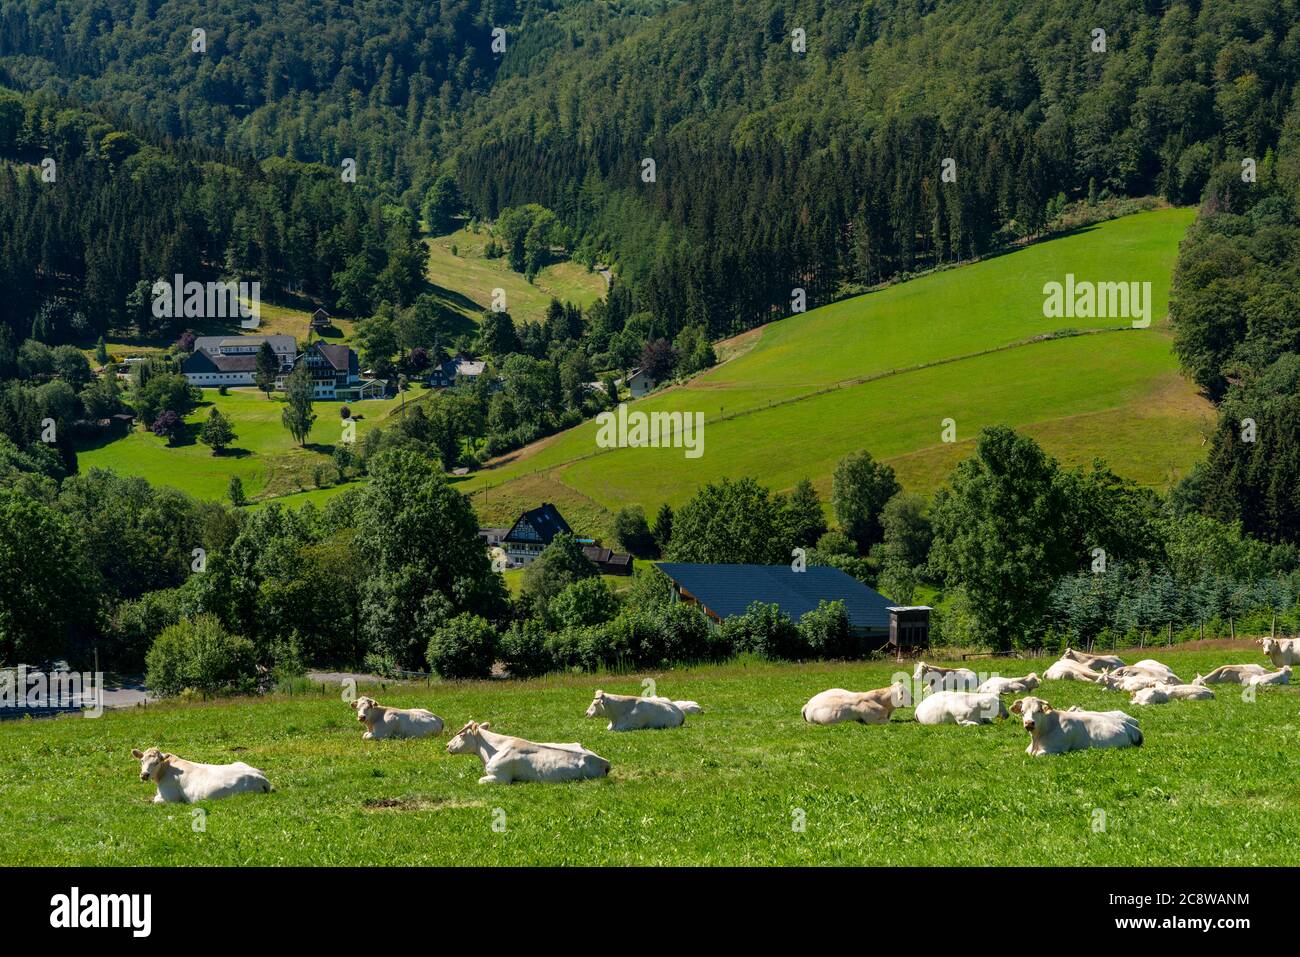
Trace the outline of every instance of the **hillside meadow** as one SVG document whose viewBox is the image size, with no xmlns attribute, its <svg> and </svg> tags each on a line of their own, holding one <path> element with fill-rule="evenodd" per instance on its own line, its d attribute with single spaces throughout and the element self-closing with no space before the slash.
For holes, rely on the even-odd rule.
<svg viewBox="0 0 1300 957">
<path fill-rule="evenodd" d="M 143 477 L 154 484 L 170 486 L 202 499 L 225 499 L 230 476 L 239 476 L 249 499 L 321 491 L 315 488 L 315 469 L 322 468 L 327 476 L 333 475 L 329 457 L 341 437 L 340 412 L 344 403 L 319 401 L 313 406 L 317 417 L 305 446 L 299 447 L 280 419 L 285 404 L 282 392 L 268 396 L 253 387 L 231 388 L 224 397 L 215 389 L 203 389 L 203 402 L 186 418 L 186 432 L 169 447 L 167 440 L 139 427 L 123 437 L 90 443 L 77 449 L 80 469 L 109 468 L 123 475 Z M 215 406 L 230 420 L 237 436 L 232 448 L 215 456 L 211 448 L 197 441 L 198 428 Z M 359 401 L 347 404 L 357 421 L 357 440 L 401 407 L 401 398 Z M 407 393 L 408 404 L 421 393 Z"/>
<path fill-rule="evenodd" d="M 504 290 L 507 310 L 516 321 L 544 321 L 547 308 L 553 298 L 585 307 L 605 295 L 607 286 L 603 276 L 572 260 L 562 260 L 541 268 L 531 283 L 523 274 L 513 271 L 504 257 L 489 259 L 483 254 L 490 237 L 487 227 L 462 227 L 454 232 L 425 239 L 430 255 L 426 275 L 433 288 L 434 297 L 469 322 L 477 323 L 483 311 L 491 307 L 494 288 Z"/>
<path fill-rule="evenodd" d="M 634 410 L 703 413 L 706 426 L 705 454 L 689 460 L 677 449 L 599 449 L 591 422 L 502 458 L 464 484 L 490 519 L 500 518 L 491 502 L 514 504 L 513 486 L 545 487 L 555 502 L 610 510 L 639 501 L 651 515 L 662 502 L 679 505 L 705 480 L 751 475 L 775 489 L 787 489 L 806 476 L 826 493 L 835 464 L 846 453 L 864 448 L 894 466 L 906 488 L 928 493 L 944 482 L 953 464 L 968 455 L 981 428 L 1006 423 L 1031 436 L 1069 465 L 1104 457 L 1118 473 L 1146 485 L 1166 487 L 1202 456 L 1202 438 L 1213 426 L 1212 409 L 1179 374 L 1166 319 L 1170 276 L 1181 236 L 1195 215 L 1191 209 L 1161 208 L 1090 226 L 987 260 L 927 275 L 773 323 L 746 338 L 730 360 L 687 382 L 631 404 Z M 1064 281 L 1068 273 L 1081 281 L 1150 282 L 1152 325 L 1136 329 L 1121 318 L 1045 319 L 1043 284 Z M 956 442 L 943 441 L 944 419 L 955 422 Z"/>
<path fill-rule="evenodd" d="M 0 864 L 336 865 L 707 864 L 1036 865 L 1292 865 L 1300 812 L 1292 757 L 1300 743 L 1299 690 L 1268 688 L 1246 702 L 1239 687 L 1217 686 L 1217 700 L 1130 707 L 1128 696 L 1076 682 L 1050 682 L 1036 692 L 1059 708 L 1123 709 L 1140 718 L 1145 746 L 1035 758 L 1025 754 L 1029 736 L 1015 719 L 978 727 L 922 727 L 902 708 L 887 726 L 808 726 L 799 715 L 805 700 L 827 687 L 882 688 L 898 668 L 893 662 L 783 664 L 744 661 L 646 674 L 557 676 L 531 681 L 392 686 L 374 691 L 381 703 L 432 708 L 449 726 L 438 739 L 368 742 L 338 690 L 269 698 L 162 704 L 101 717 L 0 723 Z M 579 741 L 613 762 L 609 778 L 567 785 L 479 786 L 480 761 L 444 753 L 447 738 L 471 717 L 533 740 Z M 150 804 L 155 788 L 142 781 L 130 748 L 152 745 L 204 763 L 244 761 L 267 772 L 274 791 L 187 806 Z M 707 711 L 676 730 L 614 733 L 583 716 L 595 688 L 636 694 L 648 676 L 662 695 L 698 700 Z M 1154 655 L 1187 680 L 1222 663 L 1264 660 L 1252 643 L 1211 642 L 1201 646 L 1121 651 L 1126 660 Z M 1045 670 L 1048 659 L 966 661 L 975 670 L 1015 674 Z"/>
</svg>

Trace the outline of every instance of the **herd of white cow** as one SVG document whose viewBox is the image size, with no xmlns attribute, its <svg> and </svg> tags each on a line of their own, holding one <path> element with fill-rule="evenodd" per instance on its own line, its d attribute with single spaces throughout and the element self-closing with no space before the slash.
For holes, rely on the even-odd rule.
<svg viewBox="0 0 1300 957">
<path fill-rule="evenodd" d="M 1028 694 L 1007 707 L 1002 697 L 1034 691 L 1045 680 L 1079 680 L 1131 695 L 1130 704 L 1153 705 L 1178 700 L 1204 700 L 1216 697 L 1208 685 L 1226 683 L 1249 686 L 1288 685 L 1292 666 L 1300 661 L 1300 639 L 1261 639 L 1262 649 L 1278 670 L 1271 672 L 1257 664 L 1228 664 L 1186 684 L 1164 664 L 1148 658 L 1129 666 L 1116 656 L 1092 655 L 1067 648 L 1061 658 L 1045 671 L 1042 680 L 1035 672 L 1020 678 L 991 677 L 983 681 L 971 670 L 916 664 L 912 683 L 921 699 L 913 710 L 917 724 L 977 726 L 1016 714 L 1031 737 L 1026 753 L 1036 756 L 1086 749 L 1140 746 L 1144 739 L 1137 719 L 1121 711 L 1058 710 L 1042 699 Z M 555 782 L 604 777 L 610 772 L 610 762 L 579 743 L 536 742 L 492 731 L 488 722 L 469 721 L 445 746 L 448 754 L 474 754 L 481 760 L 484 772 L 478 783 Z M 268 793 L 272 788 L 265 773 L 244 763 L 213 765 L 192 762 L 154 748 L 131 751 L 140 762 L 140 778 L 157 786 L 153 803 L 189 803 L 247 792 Z M 802 716 L 809 724 L 828 725 L 851 721 L 866 724 L 888 724 L 895 709 L 912 705 L 914 692 L 901 679 L 888 687 L 862 692 L 833 688 L 815 695 L 803 706 Z M 686 715 L 704 713 L 698 702 L 620 695 L 597 690 L 585 717 L 607 719 L 610 732 L 674 728 L 685 724 Z M 351 704 L 364 728 L 363 740 L 432 737 L 444 731 L 444 720 L 428 710 L 386 707 L 363 695 Z"/>
</svg>

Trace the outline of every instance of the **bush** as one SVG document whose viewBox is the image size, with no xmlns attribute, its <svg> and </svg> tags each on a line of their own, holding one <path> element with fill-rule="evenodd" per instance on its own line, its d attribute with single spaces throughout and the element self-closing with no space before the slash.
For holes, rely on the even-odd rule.
<svg viewBox="0 0 1300 957">
<path fill-rule="evenodd" d="M 588 671 L 616 668 L 626 659 L 626 646 L 620 643 L 618 631 L 608 626 L 596 626 L 572 628 L 550 635 L 546 643 L 547 652 L 556 667 L 565 670 L 580 669 Z"/>
<path fill-rule="evenodd" d="M 548 635 L 542 624 L 535 620 L 515 621 L 501 638 L 499 654 L 511 677 L 518 678 L 534 677 L 555 669 L 555 663 L 546 645 Z"/>
<path fill-rule="evenodd" d="M 719 635 L 715 635 L 704 613 L 695 606 L 681 603 L 660 607 L 649 618 L 648 627 L 636 628 L 632 634 L 640 640 L 632 649 L 637 665 L 652 666 L 713 660 L 727 656 L 729 648 Z"/>
<path fill-rule="evenodd" d="M 165 589 L 145 593 L 139 600 L 121 602 L 112 618 L 109 635 L 110 639 L 108 651 L 103 662 L 115 670 L 136 671 L 145 664 L 146 657 L 156 637 L 166 628 L 177 623 L 182 618 L 176 589 Z"/>
<path fill-rule="evenodd" d="M 859 643 L 851 636 L 846 609 L 841 601 L 828 602 L 820 601 L 817 609 L 805 613 L 797 626 L 803 642 L 813 656 L 820 658 L 851 658 L 860 656 Z"/>
<path fill-rule="evenodd" d="M 549 602 L 547 608 L 549 620 L 558 630 L 596 625 L 609 621 L 617 613 L 618 603 L 617 598 L 603 579 L 598 576 L 579 580 L 567 586 Z"/>
<path fill-rule="evenodd" d="M 496 657 L 496 633 L 492 625 L 482 617 L 469 613 L 461 613 L 435 631 L 428 647 L 427 659 L 432 670 L 444 679 L 471 679 L 488 677 Z"/>
<path fill-rule="evenodd" d="M 803 636 L 789 617 L 776 606 L 755 602 L 750 605 L 745 614 L 727 619 L 723 626 L 723 636 L 729 646 L 737 653 L 749 652 L 770 660 L 798 660 L 809 656 L 809 650 Z"/>
<path fill-rule="evenodd" d="M 146 686 L 161 696 L 177 695 L 188 689 L 210 694 L 252 690 L 256 684 L 256 662 L 254 646 L 248 639 L 229 634 L 215 615 L 205 614 L 190 620 L 182 620 L 164 629 L 146 655 Z"/>
</svg>

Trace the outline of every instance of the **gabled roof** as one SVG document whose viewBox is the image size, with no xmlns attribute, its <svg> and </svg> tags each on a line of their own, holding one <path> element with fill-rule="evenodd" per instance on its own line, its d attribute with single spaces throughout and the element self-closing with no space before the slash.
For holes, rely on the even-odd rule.
<svg viewBox="0 0 1300 957">
<path fill-rule="evenodd" d="M 264 341 L 269 342 L 276 353 L 295 353 L 297 348 L 295 338 L 290 335 L 278 335 L 222 336 L 204 336 L 196 338 L 194 344 L 195 351 L 201 350 L 218 353 L 223 345 L 242 346 L 259 345 Z"/>
<path fill-rule="evenodd" d="M 796 623 L 805 613 L 816 609 L 820 601 L 843 601 L 851 627 L 857 629 L 889 629 L 889 609 L 893 602 L 846 573 L 834 567 L 809 565 L 804 572 L 795 572 L 789 565 L 703 564 L 659 562 L 655 565 L 711 613 L 721 619 L 744 614 L 754 601 L 776 605 Z"/>
<path fill-rule="evenodd" d="M 356 374 L 358 370 L 357 354 L 346 345 L 326 343 L 320 339 L 312 343 L 311 348 L 315 350 L 337 371 L 352 374 Z"/>
<path fill-rule="evenodd" d="M 227 355 L 197 349 L 192 354 L 184 359 L 181 364 L 181 371 L 187 374 L 210 373 L 218 372 L 227 373 L 256 371 L 257 354 Z"/>
<path fill-rule="evenodd" d="M 553 504 L 545 503 L 522 514 L 505 537 L 504 542 L 531 542 L 532 540 L 515 536 L 515 531 L 524 523 L 535 529 L 543 544 L 549 544 L 556 535 L 563 533 L 572 534 L 572 530 Z"/>
</svg>

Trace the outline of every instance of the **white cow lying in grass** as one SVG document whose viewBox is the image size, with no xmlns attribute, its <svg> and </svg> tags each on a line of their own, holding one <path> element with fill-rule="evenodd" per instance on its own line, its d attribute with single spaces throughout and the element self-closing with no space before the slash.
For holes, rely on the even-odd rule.
<svg viewBox="0 0 1300 957">
<path fill-rule="evenodd" d="M 805 721 L 812 724 L 831 725 L 848 721 L 855 721 L 865 724 L 887 724 L 894 709 L 910 704 L 910 692 L 902 681 L 888 687 L 862 692 L 855 692 L 837 688 L 824 691 L 814 696 L 806 703 L 801 712 Z"/>
<path fill-rule="evenodd" d="M 926 698 L 915 707 L 915 720 L 922 725 L 936 725 L 952 722 L 963 727 L 989 723 L 995 718 L 1004 718 L 1008 716 L 1008 710 L 997 694 L 950 691 L 939 691 Z"/>
<path fill-rule="evenodd" d="M 365 724 L 367 729 L 362 740 L 398 738 L 415 738 L 435 736 L 441 733 L 445 724 L 440 717 L 425 709 L 403 709 L 381 706 L 372 698 L 363 696 L 356 699 L 352 706 L 356 712 L 358 721 Z"/>
<path fill-rule="evenodd" d="M 1044 674 L 1044 679 L 1049 681 L 1062 680 L 1078 680 L 1092 682 L 1096 682 L 1102 677 L 1100 673 L 1073 659 L 1063 658 L 1053 663 Z"/>
<path fill-rule="evenodd" d="M 1136 691 L 1130 700 L 1131 704 L 1143 705 L 1164 704 L 1173 700 L 1163 686 L 1152 686 Z"/>
<path fill-rule="evenodd" d="M 1215 698 L 1214 692 L 1208 688 L 1191 684 L 1175 684 L 1160 683 L 1136 690 L 1130 703 L 1143 705 L 1167 703 L 1174 700 L 1211 700 Z"/>
<path fill-rule="evenodd" d="M 1117 677 L 1113 672 L 1105 671 L 1098 680 L 1098 684 L 1109 690 L 1116 690 L 1129 693 L 1136 692 L 1162 684 L 1168 683 L 1163 677 L 1147 672 L 1140 672 Z"/>
<path fill-rule="evenodd" d="M 263 772 L 242 762 L 225 765 L 201 764 L 184 760 L 151 746 L 147 751 L 132 749 L 132 756 L 141 761 L 140 777 L 142 781 L 152 781 L 158 789 L 152 803 L 192 803 L 202 800 L 215 799 L 246 792 L 270 793 L 271 785 Z"/>
<path fill-rule="evenodd" d="M 1026 692 L 1035 689 L 1041 684 L 1041 680 L 1037 673 L 1031 673 L 1022 677 L 1006 677 L 994 676 L 984 681 L 976 690 L 980 693 L 989 693 L 1001 695 Z"/>
<path fill-rule="evenodd" d="M 1137 720 L 1121 711 L 1097 712 L 1085 711 L 1074 708 L 1067 711 L 1059 711 L 1051 707 L 1049 703 L 1037 697 L 1028 697 L 1017 700 L 1011 707 L 1011 712 L 1022 716 L 1022 724 L 1032 737 L 1026 752 L 1032 756 L 1062 753 L 1090 748 L 1116 748 L 1142 745 L 1143 739 Z"/>
<path fill-rule="evenodd" d="M 1263 638 L 1260 642 L 1263 652 L 1272 662 L 1278 668 L 1285 666 L 1300 664 L 1300 639 L 1285 639 Z"/>
<path fill-rule="evenodd" d="M 1125 666 L 1123 660 L 1115 655 L 1096 655 L 1075 650 L 1067 646 L 1062 655 L 1062 659 L 1074 660 L 1086 666 L 1092 670 L 1101 670 L 1105 668 L 1116 668 Z"/>
<path fill-rule="evenodd" d="M 481 724 L 471 721 L 446 745 L 448 754 L 476 754 L 484 764 L 484 773 L 477 783 L 560 782 L 607 776 L 610 769 L 609 761 L 586 749 L 579 743 L 538 743 L 490 731 L 487 721 Z"/>
<path fill-rule="evenodd" d="M 1169 683 L 1177 684 L 1182 683 L 1181 679 L 1167 666 L 1153 659 L 1144 659 L 1132 665 L 1114 669 L 1110 672 L 1114 677 L 1153 676 L 1159 678 Z"/>
<path fill-rule="evenodd" d="M 930 665 L 920 660 L 914 668 L 913 679 L 919 689 L 923 684 L 933 690 L 957 690 L 972 691 L 979 685 L 979 679 L 975 672 L 965 668 L 947 668 Z"/>
<path fill-rule="evenodd" d="M 1259 665 L 1255 664 L 1222 665 L 1205 676 L 1197 674 L 1194 679 L 1193 683 L 1200 686 L 1219 683 L 1240 684 L 1248 684 L 1250 677 L 1268 675 L 1268 670 Z"/>
<path fill-rule="evenodd" d="M 1291 670 L 1291 666 L 1284 666 L 1278 671 L 1273 673 L 1260 675 L 1251 675 L 1245 683 L 1249 685 L 1261 685 L 1274 686 L 1289 685 Z"/>
<path fill-rule="evenodd" d="M 687 713 L 703 714 L 703 709 L 694 701 L 675 701 L 660 697 L 643 697 L 611 694 L 597 689 L 594 698 L 586 713 L 586 718 L 607 717 L 609 721 L 607 729 L 613 731 L 674 728 L 683 725 Z"/>
</svg>

